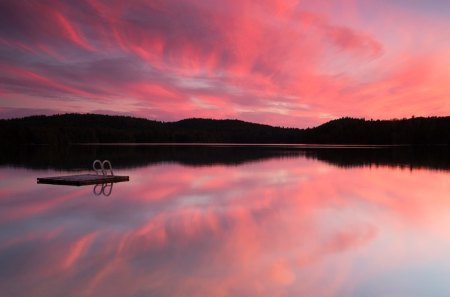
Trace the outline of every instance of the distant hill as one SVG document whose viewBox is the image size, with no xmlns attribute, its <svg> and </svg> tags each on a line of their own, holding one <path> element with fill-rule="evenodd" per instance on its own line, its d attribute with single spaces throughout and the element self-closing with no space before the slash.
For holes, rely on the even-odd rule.
<svg viewBox="0 0 450 297">
<path fill-rule="evenodd" d="M 317 127 L 305 130 L 304 139 L 305 143 L 311 143 L 354 144 L 398 145 L 405 144 L 417 145 L 440 144 L 450 145 L 450 117 L 415 117 L 408 119 L 382 120 L 369 120 L 349 118 L 343 118 L 331 121 Z"/>
<path fill-rule="evenodd" d="M 305 129 L 275 127 L 236 120 L 188 119 L 175 122 L 163 122 L 124 116 L 112 116 L 92 114 L 65 114 L 50 116 L 34 116 L 18 119 L 0 120 L 0 136 L 3 144 L 12 146 L 20 144 L 40 144 L 63 145 L 78 143 L 300 143 L 333 144 L 375 144 L 379 145 L 402 144 L 424 145 L 429 144 L 450 144 L 450 117 L 415 118 L 396 120 L 369 120 L 350 118 L 343 118 L 331 121 L 317 127 Z"/>
<path fill-rule="evenodd" d="M 4 143 L 15 144 L 50 144 L 61 145 L 75 143 L 157 143 L 165 142 L 178 143 L 200 142 L 205 143 L 297 143 L 304 130 L 296 129 L 281 128 L 235 120 L 189 119 L 173 122 L 162 122 L 124 116 L 113 116 L 90 114 L 64 114 L 51 116 L 34 116 L 18 119 L 0 120 L 0 137 L 5 140 Z"/>
</svg>

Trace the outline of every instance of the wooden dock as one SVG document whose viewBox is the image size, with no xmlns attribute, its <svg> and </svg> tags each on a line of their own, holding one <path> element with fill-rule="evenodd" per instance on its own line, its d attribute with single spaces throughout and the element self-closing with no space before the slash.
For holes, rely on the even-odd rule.
<svg viewBox="0 0 450 297">
<path fill-rule="evenodd" d="M 101 184 L 122 182 L 129 181 L 129 176 L 100 175 L 94 174 L 82 174 L 78 175 L 64 176 L 55 177 L 51 177 L 37 178 L 37 183 L 42 184 L 65 185 L 79 186 L 97 184 Z"/>
</svg>

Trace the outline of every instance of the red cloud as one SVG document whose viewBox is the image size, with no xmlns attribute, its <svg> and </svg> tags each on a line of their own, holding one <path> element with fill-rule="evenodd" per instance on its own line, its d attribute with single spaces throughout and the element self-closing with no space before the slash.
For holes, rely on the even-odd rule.
<svg viewBox="0 0 450 297">
<path fill-rule="evenodd" d="M 439 62 L 434 57 L 450 47 L 440 37 L 443 26 L 439 21 L 426 20 L 434 30 L 427 33 L 427 49 L 410 33 L 420 29 L 415 14 L 400 13 L 393 8 L 367 2 L 366 6 L 350 1 L 306 3 L 293 1 L 194 1 L 115 1 L 89 0 L 73 2 L 48 0 L 23 2 L 17 1 L 2 2 L 0 9 L 0 62 L 34 74 L 34 77 L 16 76 L 13 81 L 6 73 L 0 79 L 1 89 L 5 90 L 14 110 L 30 108 L 23 96 L 32 96 L 36 102 L 35 106 L 46 106 L 45 98 L 59 98 L 54 110 L 73 111 L 72 99 L 79 101 L 80 111 L 107 110 L 112 114 L 124 110 L 119 98 L 128 105 L 127 113 L 164 120 L 192 117 L 230 117 L 285 126 L 311 126 L 339 116 L 391 117 L 400 115 L 409 116 L 411 112 L 398 107 L 385 110 L 386 100 L 410 106 L 415 114 L 444 114 L 449 112 L 449 106 L 441 102 L 450 91 L 438 77 L 444 72 L 448 58 L 442 55 L 444 63 Z M 404 56 L 411 58 L 411 65 L 420 65 L 416 57 L 427 57 L 434 65 L 423 70 L 411 69 L 411 73 L 423 73 L 422 77 L 411 77 L 414 81 L 391 74 L 402 71 Z M 391 94 L 400 85 L 407 86 L 411 91 L 400 96 Z M 202 98 L 214 98 L 223 108 L 218 110 Z M 430 104 L 423 104 L 413 96 L 418 93 L 421 99 L 429 98 Z M 369 10 L 373 18 L 373 24 L 365 19 Z M 438 84 L 439 92 L 433 91 Z"/>
</svg>

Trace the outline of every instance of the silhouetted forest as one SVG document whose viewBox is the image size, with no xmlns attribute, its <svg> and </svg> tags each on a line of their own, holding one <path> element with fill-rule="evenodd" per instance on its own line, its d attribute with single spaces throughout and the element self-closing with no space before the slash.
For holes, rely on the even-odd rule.
<svg viewBox="0 0 450 297">
<path fill-rule="evenodd" d="M 175 122 L 162 122 L 123 116 L 113 116 L 89 114 L 66 114 L 53 116 L 35 116 L 18 119 L 0 120 L 0 136 L 8 144 L 46 144 L 59 145 L 79 143 L 197 143 L 295 143 L 303 130 L 296 129 L 280 128 L 234 120 L 188 119 Z"/>
<path fill-rule="evenodd" d="M 408 119 L 382 120 L 369 120 L 349 118 L 343 118 L 331 121 L 315 128 L 305 130 L 303 135 L 304 143 L 318 143 L 322 144 L 326 143 L 335 144 L 362 144 L 385 145 L 399 145 L 403 144 L 416 145 L 441 144 L 450 144 L 450 117 L 415 117 Z"/>
<path fill-rule="evenodd" d="M 450 117 L 418 117 L 409 119 L 391 120 L 369 120 L 350 118 L 343 118 L 331 121 L 314 128 L 302 129 L 276 127 L 235 120 L 189 119 L 174 122 L 162 122 L 123 116 L 113 116 L 90 114 L 66 114 L 51 116 L 34 116 L 18 119 L 0 120 L 0 135 L 3 144 L 9 146 L 26 144 L 45 145 L 65 145 L 79 143 L 250 143 L 279 143 L 332 144 L 363 144 L 386 145 L 408 144 L 413 145 L 442 144 L 450 145 Z"/>
</svg>

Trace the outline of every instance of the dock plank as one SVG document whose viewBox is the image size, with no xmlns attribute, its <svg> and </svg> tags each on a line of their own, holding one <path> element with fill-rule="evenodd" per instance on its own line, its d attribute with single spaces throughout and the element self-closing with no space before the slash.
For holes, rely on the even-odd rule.
<svg viewBox="0 0 450 297">
<path fill-rule="evenodd" d="M 79 186 L 96 184 L 111 183 L 122 182 L 129 181 L 129 176 L 118 176 L 89 174 L 81 174 L 77 175 L 63 176 L 53 177 L 49 177 L 37 178 L 37 183 L 42 184 L 67 185 Z"/>
</svg>

